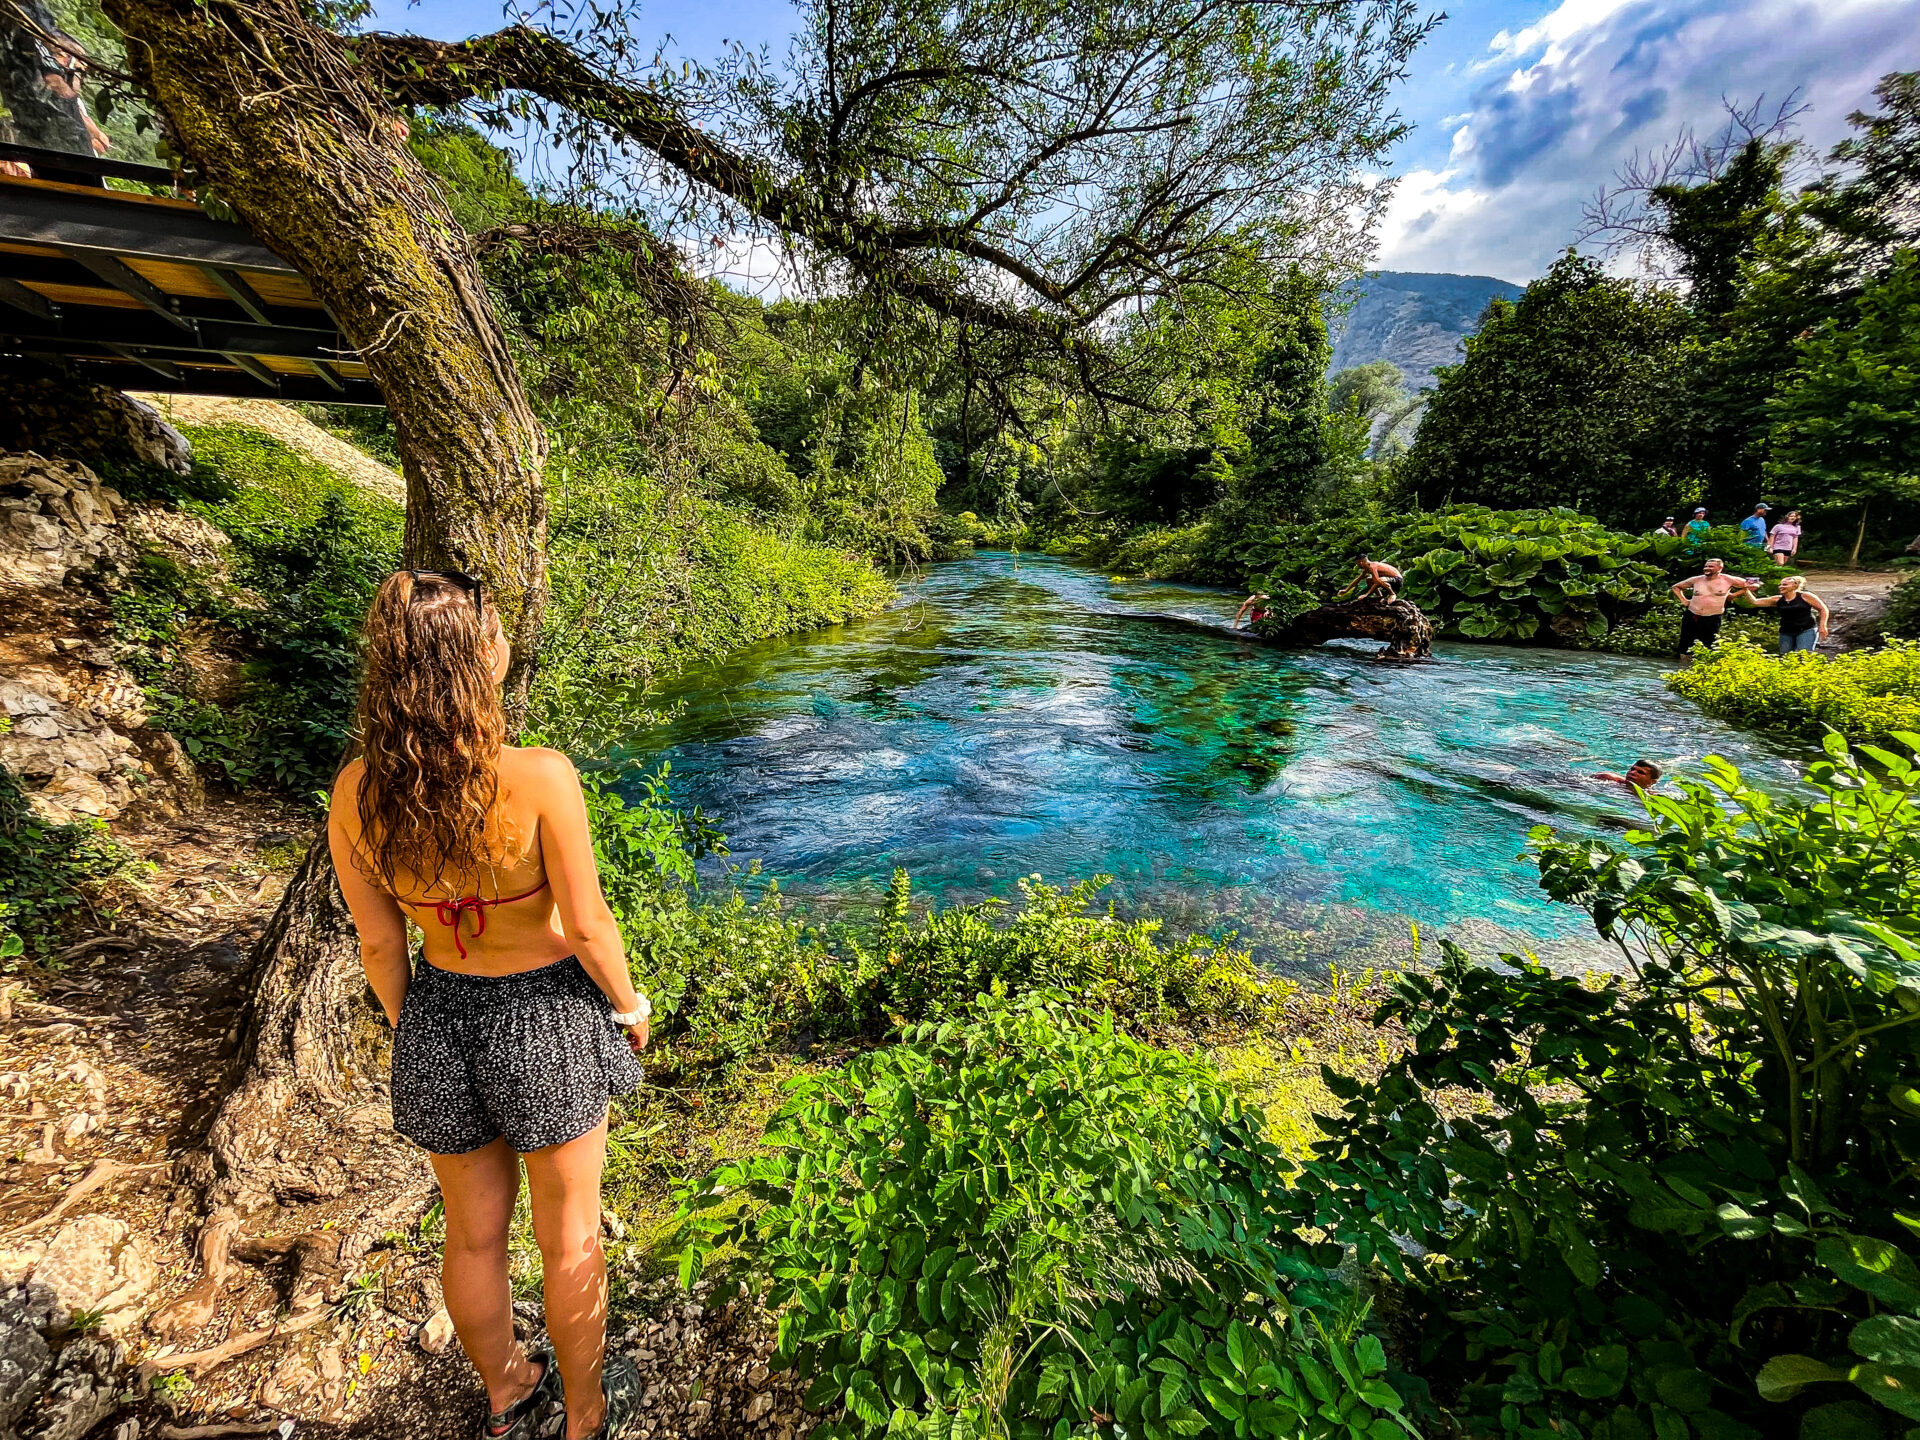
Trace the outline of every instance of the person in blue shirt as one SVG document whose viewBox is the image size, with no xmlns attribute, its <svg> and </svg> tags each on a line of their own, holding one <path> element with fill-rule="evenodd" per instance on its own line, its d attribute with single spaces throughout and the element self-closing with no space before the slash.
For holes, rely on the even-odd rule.
<svg viewBox="0 0 1920 1440">
<path fill-rule="evenodd" d="M 1770 507 L 1762 503 L 1757 505 L 1753 513 L 1740 523 L 1740 529 L 1745 533 L 1747 543 L 1755 549 L 1765 549 L 1768 532 L 1768 524 L 1767 517 Z"/>
</svg>

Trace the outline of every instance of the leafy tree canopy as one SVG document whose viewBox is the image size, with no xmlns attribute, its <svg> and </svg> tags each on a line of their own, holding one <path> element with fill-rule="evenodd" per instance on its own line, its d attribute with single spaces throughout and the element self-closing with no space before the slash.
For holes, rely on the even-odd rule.
<svg viewBox="0 0 1920 1440">
<path fill-rule="evenodd" d="M 1516 302 L 1493 301 L 1461 364 L 1439 370 L 1434 395 L 1401 475 L 1405 489 L 1428 503 L 1448 500 L 1506 508 L 1569 506 L 1619 528 L 1649 530 L 1686 492 L 1665 454 L 1688 315 L 1675 296 L 1647 285 L 1607 276 L 1596 262 L 1569 251 Z"/>
</svg>

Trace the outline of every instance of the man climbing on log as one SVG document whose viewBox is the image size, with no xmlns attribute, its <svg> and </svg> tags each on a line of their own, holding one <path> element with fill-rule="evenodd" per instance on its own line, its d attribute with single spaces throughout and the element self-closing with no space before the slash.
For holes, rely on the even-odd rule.
<svg viewBox="0 0 1920 1440">
<path fill-rule="evenodd" d="M 1387 562 L 1376 562 L 1363 553 L 1357 563 L 1358 573 L 1353 581 L 1333 597 L 1335 603 L 1358 587 L 1365 586 L 1356 598 L 1363 600 L 1378 593 L 1383 593 L 1386 600 L 1391 601 L 1395 595 L 1394 586 L 1403 579 L 1402 572 Z"/>
</svg>

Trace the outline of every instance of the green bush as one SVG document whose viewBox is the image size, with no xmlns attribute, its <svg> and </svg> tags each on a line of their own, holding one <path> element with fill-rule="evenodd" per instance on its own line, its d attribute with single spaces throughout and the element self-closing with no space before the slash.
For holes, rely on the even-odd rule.
<svg viewBox="0 0 1920 1440">
<path fill-rule="evenodd" d="M 359 629 L 372 593 L 400 558 L 400 509 L 259 432 L 226 426 L 191 429 L 197 475 L 211 477 L 181 504 L 233 539 L 231 576 L 197 573 L 160 554 L 146 554 L 113 604 L 118 655 L 146 689 L 154 724 L 173 733 L 196 762 L 214 766 L 238 789 L 261 784 L 305 795 L 330 784 L 350 731 L 357 674 Z"/>
<path fill-rule="evenodd" d="M 1136 1042 L 1066 997 L 982 998 L 965 1018 L 909 1028 L 899 1043 L 797 1084 L 758 1152 L 717 1169 L 682 1203 L 682 1279 L 689 1281 L 720 1247 L 740 1247 L 780 1318 L 775 1363 L 811 1380 L 809 1407 L 843 1411 L 817 1433 L 830 1437 L 1076 1437 L 1107 1436 L 1378 1440 L 1409 1434 L 1380 1340 L 1360 1329 L 1367 1308 L 1305 1261 L 1276 1201 L 1285 1195 L 1287 1162 L 1267 1137 L 1259 1112 L 1242 1108 L 1208 1065 Z"/>
<path fill-rule="evenodd" d="M 1680 629 L 1684 606 L 1674 601 L 1657 599 L 1650 608 L 1637 617 L 1615 627 L 1592 647 L 1610 653 L 1670 659 L 1680 655 Z M 1777 646 L 1778 622 L 1770 610 L 1729 607 L 1719 638 L 1720 645 L 1741 641 L 1773 651 Z"/>
<path fill-rule="evenodd" d="M 1904 581 L 1894 589 L 1889 598 L 1888 606 L 1878 624 L 1882 638 L 1920 640 L 1920 574 Z"/>
<path fill-rule="evenodd" d="M 1871 739 L 1920 728 L 1920 643 L 1896 640 L 1879 649 L 1852 650 L 1833 655 L 1802 653 L 1779 657 L 1769 648 L 1738 640 L 1726 642 L 1687 669 L 1666 676 L 1666 686 L 1716 717 L 1817 744 L 1828 726 L 1850 739 Z"/>
<path fill-rule="evenodd" d="M 101 821 L 54 825 L 35 814 L 13 774 L 0 767 L 0 961 L 14 959 L 30 948 L 38 956 L 52 949 L 62 923 L 87 907 L 89 894 L 102 882 L 131 870 L 138 864 L 134 856 L 110 837 Z"/>
<path fill-rule="evenodd" d="M 1420 1362 L 1467 1433 L 1523 1440 L 1563 1435 L 1721 1440 L 1906 1436 L 1919 1416 L 1920 1350 L 1912 1320 L 1920 1285 L 1909 1251 L 1920 1228 L 1913 1178 L 1920 1152 L 1920 775 L 1907 755 L 1872 749 L 1858 757 L 1833 736 L 1807 774 L 1815 799 L 1774 799 L 1717 759 L 1677 796 L 1648 796 L 1649 825 L 1619 845 L 1534 832 L 1544 889 L 1589 911 L 1599 934 L 1618 946 L 1632 974 L 1598 979 L 1554 974 L 1528 956 L 1487 968 L 1450 945 L 1437 972 L 1404 976 L 1377 1019 L 1405 1025 L 1412 1047 L 1370 1085 L 1325 1072 L 1346 1108 L 1302 1174 L 1295 1213 L 1401 1278 L 1422 1334 Z"/>
</svg>

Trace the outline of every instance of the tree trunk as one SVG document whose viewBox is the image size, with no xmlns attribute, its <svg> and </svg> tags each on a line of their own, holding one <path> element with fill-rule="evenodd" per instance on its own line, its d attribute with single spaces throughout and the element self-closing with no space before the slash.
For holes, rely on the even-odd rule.
<svg viewBox="0 0 1920 1440">
<path fill-rule="evenodd" d="M 344 40 L 307 22 L 291 0 L 106 0 L 107 13 L 125 34 L 130 62 L 157 102 L 173 140 L 260 239 L 301 271 L 365 362 L 389 403 L 408 489 L 404 563 L 424 568 L 461 568 L 481 576 L 514 646 L 507 695 L 510 728 L 521 724 L 546 600 L 544 437 L 525 396 L 468 237 L 407 145 L 407 124 L 357 77 Z M 207 1199 L 252 1199 L 309 1188 L 281 1153 L 299 1150 L 286 1126 L 339 1103 L 350 1071 L 352 1009 L 363 988 L 355 934 L 322 839 L 305 858 L 253 956 L 253 991 L 226 1095 L 210 1128 L 207 1150 L 182 1168 Z"/>
<path fill-rule="evenodd" d="M 361 78 L 349 59 L 349 41 L 308 23 L 290 0 L 238 5 L 225 0 L 105 0 L 108 14 L 126 35 L 130 62 L 154 96 L 174 139 L 257 236 L 303 273 L 366 364 L 388 403 L 408 488 L 405 560 L 414 567 L 459 567 L 481 576 L 509 631 L 515 658 L 507 689 L 511 723 L 520 724 L 544 610 L 546 505 L 540 479 L 547 443 L 523 391 L 470 240 L 407 145 L 407 124 Z"/>
<path fill-rule="evenodd" d="M 1869 503 L 1863 501 L 1854 544 L 1849 559 L 1849 568 L 1857 568 L 1866 533 Z"/>
<path fill-rule="evenodd" d="M 254 989 L 241 1023 L 240 1043 L 228 1078 L 230 1086 L 210 1126 L 205 1150 L 184 1157 L 179 1178 L 193 1184 L 209 1202 L 250 1209 L 273 1193 L 315 1192 L 318 1188 L 299 1165 L 303 1127 L 290 1122 L 289 1113 L 296 1100 L 324 1112 L 345 1104 L 353 1070 L 352 1019 L 365 987 L 354 924 L 341 895 L 324 837 L 311 846 L 253 952 Z"/>
</svg>

